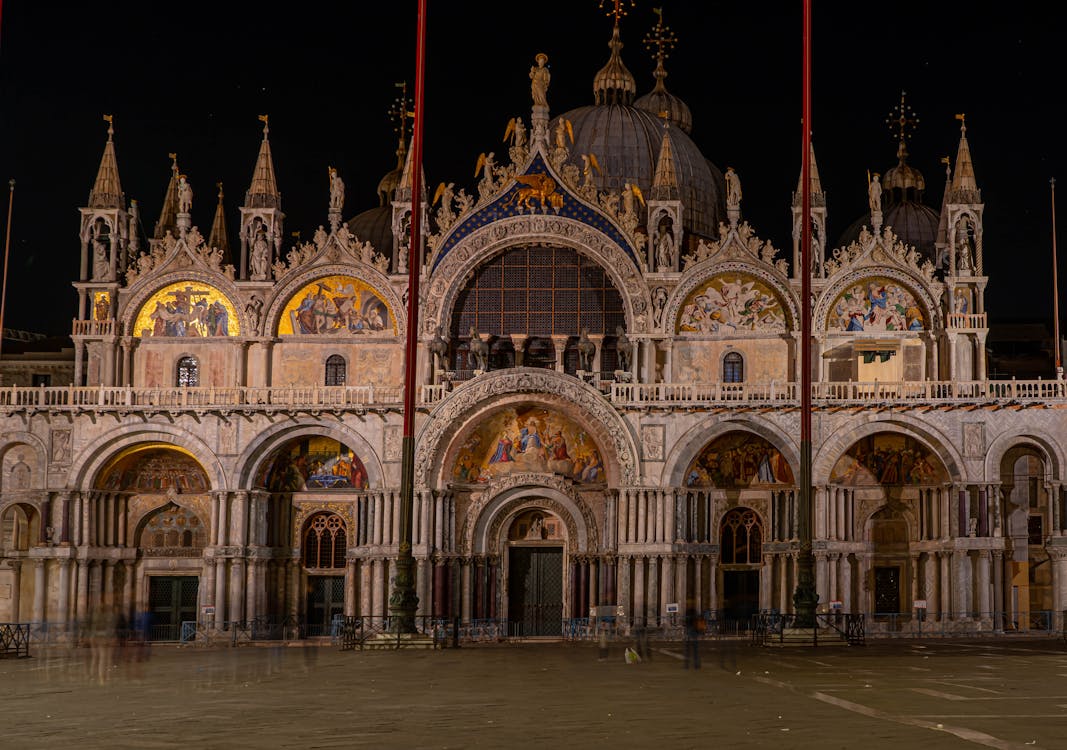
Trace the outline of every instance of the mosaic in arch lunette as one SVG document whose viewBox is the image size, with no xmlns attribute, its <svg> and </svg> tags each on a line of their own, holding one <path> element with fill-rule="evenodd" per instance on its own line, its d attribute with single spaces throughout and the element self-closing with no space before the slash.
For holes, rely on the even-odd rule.
<svg viewBox="0 0 1067 750">
<path fill-rule="evenodd" d="M 519 472 L 555 473 L 580 483 L 600 483 L 606 480 L 603 455 L 598 445 L 582 426 L 558 412 L 533 405 L 507 408 L 488 417 L 471 432 L 461 446 L 451 475 L 455 481 L 464 483 L 487 482 L 496 477 Z"/>
<path fill-rule="evenodd" d="M 850 485 L 929 485 L 946 483 L 948 478 L 941 462 L 926 446 L 912 437 L 895 433 L 879 433 L 859 440 L 837 461 L 831 473 L 831 481 L 837 484 Z"/>
<path fill-rule="evenodd" d="M 144 338 L 239 336 L 239 320 L 233 304 L 224 294 L 211 285 L 196 281 L 183 281 L 171 284 L 155 292 L 141 308 L 134 323 L 134 335 Z"/>
<path fill-rule="evenodd" d="M 279 492 L 295 492 L 311 490 L 362 490 L 368 487 L 367 472 L 363 463 L 353 450 L 346 445 L 334 439 L 325 437 L 310 437 L 292 440 L 276 450 L 260 471 L 256 486 Z"/>
<path fill-rule="evenodd" d="M 850 287 L 840 294 L 831 306 L 827 321 L 827 330 L 850 331 L 909 331 L 924 330 L 926 326 L 923 312 L 912 293 L 892 280 L 880 277 L 870 277 Z"/>
<path fill-rule="evenodd" d="M 711 278 L 688 295 L 682 306 L 677 325 L 677 333 L 732 333 L 740 331 L 771 332 L 784 332 L 786 328 L 785 314 L 780 299 L 768 286 L 754 277 L 744 274 L 723 274 Z"/>
<path fill-rule="evenodd" d="M 692 487 L 714 487 L 724 489 L 744 488 L 759 485 L 791 485 L 795 483 L 791 468 L 782 454 L 764 438 L 749 432 L 735 431 L 721 436 L 706 446 L 691 463 L 686 473 L 686 485 Z"/>
<path fill-rule="evenodd" d="M 196 459 L 183 450 L 170 445 L 154 444 L 145 444 L 128 448 L 113 458 L 101 472 L 97 484 L 98 489 L 113 491 L 130 491 L 140 493 L 157 493 L 174 491 L 184 494 L 202 493 L 210 490 L 210 484 L 205 472 Z"/>
<path fill-rule="evenodd" d="M 357 278 L 341 275 L 335 275 L 322 278 L 310 283 L 290 298 L 283 311 L 278 328 L 279 335 L 397 335 L 397 324 L 388 304 L 374 287 Z"/>
</svg>

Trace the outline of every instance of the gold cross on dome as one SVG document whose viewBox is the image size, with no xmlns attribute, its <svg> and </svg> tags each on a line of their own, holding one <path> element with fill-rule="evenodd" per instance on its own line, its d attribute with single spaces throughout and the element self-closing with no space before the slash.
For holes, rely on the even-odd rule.
<svg viewBox="0 0 1067 750">
<path fill-rule="evenodd" d="M 907 141 L 912 135 L 920 120 L 914 113 L 910 105 L 906 104 L 906 92 L 902 90 L 899 104 L 895 106 L 886 119 L 887 126 L 901 142 Z"/>
<path fill-rule="evenodd" d="M 388 111 L 388 115 L 395 123 L 394 130 L 401 135 L 401 139 L 405 138 L 407 130 L 407 120 L 414 117 L 414 112 L 411 110 L 412 104 L 407 94 L 407 82 L 398 82 L 393 85 L 402 91 L 397 97 Z"/>
<path fill-rule="evenodd" d="M 614 18 L 614 22 L 617 26 L 622 17 L 628 14 L 629 8 L 633 8 L 636 4 L 636 0 L 599 0 L 599 6 L 602 10 L 610 1 L 612 7 L 607 11 L 607 15 Z"/>
<path fill-rule="evenodd" d="M 677 43 L 677 37 L 671 29 L 663 23 L 663 13 L 662 8 L 653 8 L 653 12 L 657 15 L 657 23 L 645 36 L 643 41 L 646 48 L 652 55 L 653 59 L 661 62 L 667 58 Z"/>
</svg>

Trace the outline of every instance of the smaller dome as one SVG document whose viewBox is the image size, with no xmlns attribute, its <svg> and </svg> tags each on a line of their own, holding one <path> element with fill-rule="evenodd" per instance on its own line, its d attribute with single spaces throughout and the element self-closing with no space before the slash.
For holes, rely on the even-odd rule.
<svg viewBox="0 0 1067 750">
<path fill-rule="evenodd" d="M 388 205 L 382 205 L 362 212 L 347 222 L 347 226 L 350 232 L 361 241 L 369 241 L 375 249 L 387 257 L 391 256 L 393 248 L 392 219 L 392 207 Z"/>
<path fill-rule="evenodd" d="M 925 180 L 921 172 L 905 162 L 908 155 L 905 143 L 902 139 L 899 144 L 897 153 L 898 159 L 898 165 L 887 170 L 882 180 L 883 189 L 887 191 L 901 190 L 901 197 L 909 198 L 913 196 L 920 196 L 925 189 Z"/>
<path fill-rule="evenodd" d="M 940 219 L 939 211 L 916 201 L 906 200 L 886 207 L 883 217 L 883 226 L 890 227 L 895 235 L 906 245 L 915 247 L 922 257 L 937 265 L 937 253 L 936 244 Z M 843 233 L 835 247 L 844 247 L 858 239 L 862 228 L 872 226 L 871 217 L 869 211 L 851 224 Z"/>
<path fill-rule="evenodd" d="M 655 88 L 650 92 L 636 99 L 633 106 L 664 118 L 670 123 L 687 134 L 692 134 L 692 116 L 690 108 L 683 100 L 667 91 L 660 77 Z"/>
</svg>

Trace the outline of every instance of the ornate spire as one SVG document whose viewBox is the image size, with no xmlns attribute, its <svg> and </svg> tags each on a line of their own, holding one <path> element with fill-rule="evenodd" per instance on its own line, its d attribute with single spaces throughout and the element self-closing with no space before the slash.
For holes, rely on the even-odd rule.
<svg viewBox="0 0 1067 750">
<path fill-rule="evenodd" d="M 943 156 L 940 161 L 945 165 L 945 187 L 940 212 L 939 223 L 936 241 L 937 246 L 947 246 L 948 242 L 948 212 L 947 207 L 950 202 L 950 196 L 953 182 L 952 175 L 951 160 L 949 156 Z"/>
<path fill-rule="evenodd" d="M 208 241 L 208 245 L 221 251 L 224 262 L 229 262 L 231 257 L 225 218 L 224 203 L 223 183 L 218 181 L 218 202 Z"/>
<path fill-rule="evenodd" d="M 809 142 L 809 148 L 810 170 L 809 175 L 811 195 L 811 206 L 825 206 L 825 194 L 822 189 L 820 177 L 816 161 L 813 142 Z M 793 206 L 799 206 L 802 204 L 803 197 L 802 192 L 803 169 L 801 169 L 798 179 L 797 187 L 793 197 Z"/>
<path fill-rule="evenodd" d="M 249 208 L 280 208 L 280 194 L 277 187 L 273 162 L 268 137 L 269 132 L 268 115 L 260 115 L 259 119 L 264 123 L 263 136 L 250 187 L 246 193 L 245 206 Z"/>
<path fill-rule="evenodd" d="M 974 172 L 972 160 L 966 135 L 965 114 L 957 114 L 956 118 L 961 121 L 961 134 L 957 153 L 955 173 L 952 178 L 951 193 L 949 197 L 951 203 L 980 203 L 981 199 Z"/>
<path fill-rule="evenodd" d="M 108 137 L 95 181 L 89 197 L 88 207 L 93 208 L 122 209 L 125 203 L 119 176 L 113 138 L 114 131 L 112 115 L 104 115 L 103 119 L 108 123 L 107 133 Z"/>
<path fill-rule="evenodd" d="M 651 31 L 647 33 L 643 41 L 647 49 L 651 52 L 656 64 L 654 75 L 656 82 L 654 91 L 666 92 L 664 80 L 668 75 L 664 65 L 665 61 L 677 43 L 677 38 L 669 26 L 664 25 L 662 8 L 652 8 L 657 17 L 657 22 Z"/>
<path fill-rule="evenodd" d="M 163 239 L 167 230 L 176 230 L 177 226 L 178 200 L 177 188 L 179 179 L 179 171 L 176 152 L 167 155 L 172 159 L 171 174 L 160 215 L 155 227 L 153 239 Z"/>
<path fill-rule="evenodd" d="M 651 196 L 652 200 L 679 200 L 678 182 L 676 174 L 669 130 L 669 124 L 665 122 L 661 146 L 654 175 Z"/>
<path fill-rule="evenodd" d="M 614 17 L 613 35 L 608 45 L 611 50 L 611 54 L 607 63 L 595 76 L 593 85 L 596 104 L 623 104 L 628 105 L 632 102 L 636 92 L 636 84 L 633 76 L 622 61 L 620 54 L 623 44 L 620 38 L 619 19 L 627 13 L 626 0 L 612 0 L 612 8 L 607 14 Z M 602 9 L 608 0 L 601 0 Z M 634 1 L 630 0 L 629 7 L 633 7 Z"/>
</svg>

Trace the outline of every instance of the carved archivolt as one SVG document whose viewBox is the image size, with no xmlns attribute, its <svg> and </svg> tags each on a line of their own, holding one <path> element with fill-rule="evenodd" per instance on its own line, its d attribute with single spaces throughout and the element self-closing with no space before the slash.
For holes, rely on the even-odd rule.
<svg viewBox="0 0 1067 750">
<path fill-rule="evenodd" d="M 602 233 L 578 221 L 558 216 L 534 214 L 516 216 L 496 221 L 473 232 L 458 243 L 442 260 L 433 272 L 423 304 L 423 332 L 431 336 L 438 326 L 448 330 L 448 320 L 458 295 L 477 266 L 501 251 L 518 244 L 551 246 L 572 248 L 600 265 L 608 274 L 622 297 L 627 317 L 628 331 L 637 333 L 650 331 L 649 311 L 651 302 L 648 288 L 634 262 L 619 245 Z"/>
<path fill-rule="evenodd" d="M 512 394 L 535 394 L 535 401 L 561 402 L 569 408 L 577 410 L 600 427 L 611 446 L 615 467 L 609 467 L 609 477 L 615 472 L 616 481 L 627 484 L 635 483 L 638 471 L 636 442 L 627 425 L 599 391 L 575 378 L 552 371 L 532 368 L 513 368 L 485 374 L 469 381 L 454 391 L 435 408 L 417 441 L 418 446 L 415 462 L 415 482 L 417 486 L 428 486 L 434 467 L 439 467 L 448 450 L 451 438 L 466 426 L 475 411 L 489 400 Z"/>
<path fill-rule="evenodd" d="M 492 552 L 503 538 L 512 519 L 525 510 L 537 508 L 547 509 L 561 519 L 566 529 L 568 551 L 573 555 L 580 552 L 593 553 L 599 550 L 596 517 L 570 481 L 551 474 L 513 474 L 490 483 L 485 490 L 472 497 L 458 540 L 462 548 L 459 552 L 467 554 Z"/>
</svg>

